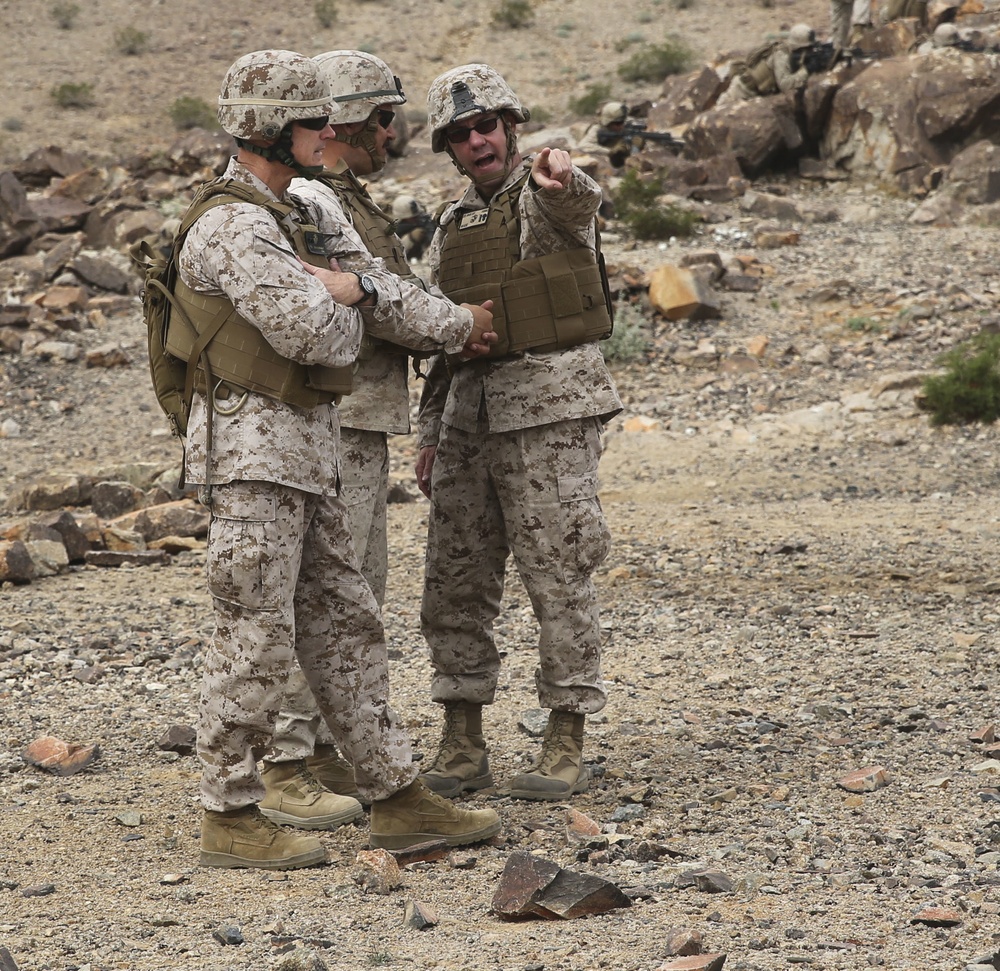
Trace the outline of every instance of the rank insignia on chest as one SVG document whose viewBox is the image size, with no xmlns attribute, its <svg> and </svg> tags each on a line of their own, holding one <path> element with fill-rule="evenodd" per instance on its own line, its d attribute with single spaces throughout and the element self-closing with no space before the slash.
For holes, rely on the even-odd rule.
<svg viewBox="0 0 1000 971">
<path fill-rule="evenodd" d="M 306 247 L 309 253 L 322 256 L 326 254 L 326 249 L 324 243 L 324 234 L 314 231 L 305 231 L 304 236 Z"/>
<path fill-rule="evenodd" d="M 463 213 L 460 219 L 459 226 L 460 231 L 480 226 L 487 222 L 489 215 L 489 209 L 482 209 L 470 212 Z"/>
</svg>

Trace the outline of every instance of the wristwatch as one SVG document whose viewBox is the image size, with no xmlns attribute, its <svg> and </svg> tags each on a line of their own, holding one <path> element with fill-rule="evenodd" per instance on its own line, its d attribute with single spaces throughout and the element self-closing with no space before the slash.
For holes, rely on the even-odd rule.
<svg viewBox="0 0 1000 971">
<path fill-rule="evenodd" d="M 368 274 L 357 274 L 360 287 L 363 293 L 363 297 L 358 302 L 358 304 L 365 303 L 370 297 L 373 304 L 378 300 L 378 292 L 374 281 Z"/>
</svg>

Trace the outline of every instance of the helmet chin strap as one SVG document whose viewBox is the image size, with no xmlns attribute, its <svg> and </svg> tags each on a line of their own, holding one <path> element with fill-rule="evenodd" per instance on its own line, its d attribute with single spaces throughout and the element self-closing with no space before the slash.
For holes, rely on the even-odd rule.
<svg viewBox="0 0 1000 971">
<path fill-rule="evenodd" d="M 514 161 L 517 155 L 516 125 L 508 122 L 506 113 L 502 113 L 500 117 L 503 125 L 506 137 L 506 156 L 502 173 L 499 177 L 492 176 L 487 179 L 480 178 L 463 167 L 456 157 L 452 145 L 446 142 L 446 150 L 459 173 L 466 177 L 477 187 L 487 181 L 491 184 L 495 182 L 498 186 L 502 184 L 513 170 L 515 166 Z"/>
<path fill-rule="evenodd" d="M 307 179 L 314 179 L 323 172 L 323 165 L 311 166 L 304 166 L 296 160 L 292 153 L 292 136 L 291 123 L 284 127 L 276 140 L 269 145 L 264 146 L 252 144 L 244 139 L 237 138 L 236 142 L 239 147 L 260 156 L 266 160 L 279 162 L 294 170 L 300 176 Z"/>
<path fill-rule="evenodd" d="M 363 129 L 355 134 L 337 133 L 337 141 L 364 150 L 369 156 L 372 167 L 372 172 L 380 171 L 385 165 L 387 160 L 384 153 L 380 155 L 377 148 L 376 135 L 378 124 L 377 111 L 373 111 Z"/>
</svg>

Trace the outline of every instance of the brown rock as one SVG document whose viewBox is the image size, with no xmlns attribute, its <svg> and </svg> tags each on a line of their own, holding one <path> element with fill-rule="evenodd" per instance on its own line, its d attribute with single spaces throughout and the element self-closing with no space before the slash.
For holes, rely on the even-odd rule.
<svg viewBox="0 0 1000 971">
<path fill-rule="evenodd" d="M 70 562 L 81 562 L 91 545 L 84 531 L 72 513 L 64 510 L 44 514 L 38 521 L 39 526 L 49 529 L 58 535 L 65 549 Z"/>
<path fill-rule="evenodd" d="M 660 965 L 657 971 L 722 971 L 727 957 L 726 953 L 714 953 L 710 954 L 701 954 L 682 958 Z"/>
<path fill-rule="evenodd" d="M 724 89 L 725 82 L 713 67 L 707 65 L 686 75 L 671 75 L 664 80 L 660 99 L 651 107 L 647 117 L 647 127 L 653 131 L 662 131 L 690 121 L 713 106 Z"/>
<path fill-rule="evenodd" d="M 440 921 L 437 911 L 428 904 L 410 898 L 405 904 L 403 922 L 405 926 L 415 930 L 426 930 L 438 925 Z"/>
<path fill-rule="evenodd" d="M 31 742 L 21 755 L 24 761 L 57 775 L 66 776 L 78 772 L 92 764 L 101 755 L 97 744 L 85 745 L 66 742 L 54 736 L 43 736 Z"/>
<path fill-rule="evenodd" d="M 387 895 L 402 885 L 402 874 L 399 866 L 391 853 L 383 849 L 359 850 L 356 859 L 358 866 L 353 875 L 354 881 L 366 892 Z"/>
<path fill-rule="evenodd" d="M 674 956 L 684 956 L 701 955 L 703 946 L 703 936 L 701 932 L 687 928 L 669 931 L 665 940 L 667 954 Z"/>
<path fill-rule="evenodd" d="M 696 320 L 716 317 L 720 316 L 720 306 L 717 299 L 704 284 L 700 283 L 689 269 L 668 265 L 662 265 L 651 272 L 649 286 L 649 300 L 656 310 L 671 320 L 688 319 Z"/>
<path fill-rule="evenodd" d="M 988 745 L 996 742 L 996 730 L 995 725 L 989 724 L 970 734 L 969 739 L 971 742 L 984 745 Z"/>
<path fill-rule="evenodd" d="M 115 567 L 127 564 L 142 566 L 147 565 L 162 565 L 171 561 L 169 556 L 164 550 L 143 550 L 129 551 L 91 550 L 86 554 L 85 562 L 90 565 L 106 567 Z"/>
<path fill-rule="evenodd" d="M 192 726 L 184 725 L 171 725 L 163 734 L 157 742 L 157 746 L 160 750 L 173 752 L 185 756 L 193 754 L 196 746 L 196 731 Z"/>
<path fill-rule="evenodd" d="M 523 851 L 517 851 L 509 857 L 493 898 L 491 908 L 493 912 L 504 918 L 515 918 L 533 915 L 549 919 L 570 918 L 604 913 L 609 910 L 631 906 L 631 901 L 618 887 L 596 876 L 584 875 L 563 869 L 556 864 Z"/>
<path fill-rule="evenodd" d="M 111 525 L 120 527 L 124 524 L 115 521 L 124 514 L 145 506 L 145 496 L 142 490 L 126 482 L 105 481 L 94 484 L 91 500 L 91 508 L 100 518 L 112 521 Z"/>
<path fill-rule="evenodd" d="M 85 352 L 86 367 L 95 367 L 108 368 L 126 366 L 131 363 L 128 354 L 119 344 L 105 344 Z"/>
<path fill-rule="evenodd" d="M 78 311 L 86 308 L 88 300 L 88 295 L 85 287 L 75 286 L 56 286 L 49 289 L 43 296 L 40 303 L 45 309 L 55 313 L 63 313 L 69 311 Z"/>
<path fill-rule="evenodd" d="M 573 841 L 583 841 L 601 834 L 601 827 L 595 820 L 571 807 L 565 811 L 565 823 L 567 837 Z"/>
<path fill-rule="evenodd" d="M 755 245 L 763 249 L 774 249 L 798 244 L 800 237 L 800 232 L 792 230 L 759 229 L 755 232 L 754 239 Z"/>
<path fill-rule="evenodd" d="M 85 282 L 102 290 L 123 293 L 127 292 L 132 281 L 132 276 L 108 259 L 94 254 L 81 253 L 73 260 L 71 267 L 72 271 Z"/>
<path fill-rule="evenodd" d="M 854 770 L 837 780 L 838 786 L 852 793 L 862 793 L 875 791 L 888 785 L 891 781 L 887 770 L 882 766 L 872 766 Z"/>
<path fill-rule="evenodd" d="M 24 542 L 18 540 L 14 541 L 0 541 L 0 581 L 6 581 L 14 583 L 27 583 L 36 576 L 36 568 L 33 560 Z"/>
<path fill-rule="evenodd" d="M 958 911 L 951 908 L 936 906 L 927 906 L 918 911 L 911 919 L 910 923 L 919 923 L 934 927 L 954 927 L 963 923 L 963 915 Z"/>
<path fill-rule="evenodd" d="M 446 858 L 451 850 L 445 840 L 434 840 L 417 844 L 402 850 L 392 851 L 392 855 L 400 867 L 406 866 L 419 862 L 434 862 Z"/>
<path fill-rule="evenodd" d="M 207 509 L 198 502 L 188 499 L 184 499 L 152 506 L 148 506 L 136 512 L 126 514 L 112 521 L 109 525 L 140 533 L 147 542 L 167 536 L 186 536 L 202 538 L 207 535 L 210 515 Z"/>
</svg>

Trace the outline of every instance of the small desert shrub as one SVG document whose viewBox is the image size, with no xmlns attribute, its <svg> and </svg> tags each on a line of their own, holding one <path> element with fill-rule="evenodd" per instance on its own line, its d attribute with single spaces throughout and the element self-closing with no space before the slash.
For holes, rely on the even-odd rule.
<svg viewBox="0 0 1000 971">
<path fill-rule="evenodd" d="M 976 423 L 992 424 L 1000 415 L 1000 334 L 984 332 L 941 355 L 937 363 L 945 369 L 944 373 L 927 379 L 924 383 L 921 406 L 929 413 L 933 425 Z"/>
<path fill-rule="evenodd" d="M 552 120 L 552 113 L 547 109 L 543 107 L 530 107 L 530 121 L 546 124 Z"/>
<path fill-rule="evenodd" d="M 194 128 L 200 128 L 211 130 L 218 128 L 216 111 L 202 99 L 186 96 L 182 96 L 174 101 L 168 110 L 175 128 L 182 131 Z"/>
<path fill-rule="evenodd" d="M 625 224 L 637 239 L 663 239 L 690 235 L 697 220 L 697 215 L 672 205 L 662 206 L 658 200 L 663 187 L 659 180 L 643 181 L 631 169 L 623 177 L 614 195 L 615 206 L 618 219 Z"/>
<path fill-rule="evenodd" d="M 631 32 L 615 40 L 613 47 L 616 53 L 622 53 L 631 47 L 637 44 L 643 44 L 646 38 L 644 33 L 636 31 L 637 32 Z"/>
<path fill-rule="evenodd" d="M 8 117 L 3 120 L 2 125 L 3 130 L 8 132 L 15 133 L 19 132 L 23 130 L 23 122 L 20 118 L 14 117 Z"/>
<path fill-rule="evenodd" d="M 78 4 L 64 0 L 57 0 L 50 8 L 50 13 L 57 25 L 60 29 L 69 30 L 74 26 L 76 18 L 80 11 L 80 8 Z"/>
<path fill-rule="evenodd" d="M 611 91 L 610 85 L 606 83 L 597 83 L 590 86 L 584 94 L 576 98 L 570 98 L 568 105 L 570 111 L 579 116 L 590 116 L 596 114 L 600 106 L 609 100 Z"/>
<path fill-rule="evenodd" d="M 677 10 L 681 11 L 689 9 L 694 5 L 694 0 L 672 0 L 672 6 Z"/>
<path fill-rule="evenodd" d="M 136 56 L 145 52 L 148 48 L 148 35 L 132 26 L 125 26 L 114 33 L 114 46 L 119 53 L 129 56 Z"/>
<path fill-rule="evenodd" d="M 502 0 L 498 7 L 494 10 L 491 21 L 494 26 L 515 29 L 529 26 L 533 21 L 533 12 L 529 0 Z"/>
<path fill-rule="evenodd" d="M 877 321 L 870 317 L 864 316 L 849 317 L 846 323 L 847 328 L 851 331 L 857 333 L 878 333 L 881 329 L 881 325 Z"/>
<path fill-rule="evenodd" d="M 93 86 L 86 82 L 66 82 L 51 89 L 50 95 L 59 107 L 66 108 L 84 108 L 93 106 L 95 102 L 93 96 Z"/>
<path fill-rule="evenodd" d="M 600 343 L 606 361 L 625 363 L 637 360 L 645 354 L 649 346 L 648 323 L 641 310 L 633 304 L 626 303 L 617 305 L 614 317 L 614 329 L 611 337 Z"/>
<path fill-rule="evenodd" d="M 335 0 L 317 0 L 314 4 L 314 11 L 317 21 L 321 27 L 328 29 L 334 25 L 337 19 L 337 13 Z"/>
<path fill-rule="evenodd" d="M 664 43 L 657 45 L 648 45 L 637 51 L 618 67 L 618 73 L 625 81 L 640 82 L 658 82 L 670 75 L 683 73 L 690 67 L 694 56 L 692 50 L 680 40 L 668 37 Z"/>
</svg>

